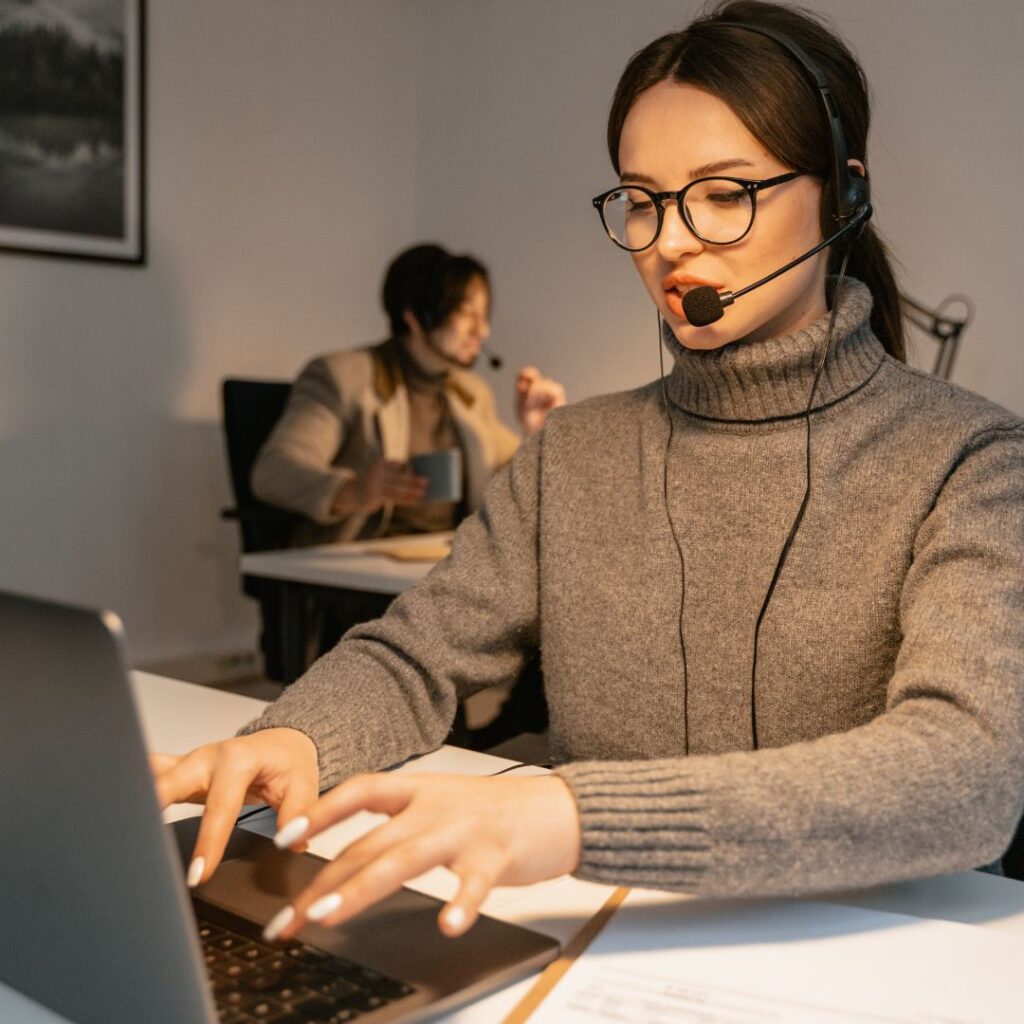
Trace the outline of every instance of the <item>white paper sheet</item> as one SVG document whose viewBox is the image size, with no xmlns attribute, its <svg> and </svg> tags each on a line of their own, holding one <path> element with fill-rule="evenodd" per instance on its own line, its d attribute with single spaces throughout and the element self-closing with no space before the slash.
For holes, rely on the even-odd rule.
<svg viewBox="0 0 1024 1024">
<path fill-rule="evenodd" d="M 602 1022 L 621 1024 L 824 1024 L 1007 1024 L 1024 1018 L 1024 940 L 1016 936 L 975 927 L 818 902 L 780 901 L 713 902 L 666 898 L 663 894 L 633 893 L 531 1018 L 531 1024 L 574 1024 Z"/>
</svg>

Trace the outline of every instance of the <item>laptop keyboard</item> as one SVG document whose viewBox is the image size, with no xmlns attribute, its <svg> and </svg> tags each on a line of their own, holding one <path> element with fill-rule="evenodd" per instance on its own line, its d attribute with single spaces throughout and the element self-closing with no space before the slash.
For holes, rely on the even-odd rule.
<svg viewBox="0 0 1024 1024">
<path fill-rule="evenodd" d="M 412 993 L 412 987 L 356 964 L 295 941 L 269 945 L 216 923 L 204 920 L 201 915 L 197 923 L 220 1024 L 346 1024 Z"/>
</svg>

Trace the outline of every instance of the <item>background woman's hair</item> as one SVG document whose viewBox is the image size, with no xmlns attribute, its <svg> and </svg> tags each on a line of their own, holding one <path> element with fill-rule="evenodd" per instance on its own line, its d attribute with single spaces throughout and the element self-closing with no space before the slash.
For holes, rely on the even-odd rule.
<svg viewBox="0 0 1024 1024">
<path fill-rule="evenodd" d="M 641 93 L 663 80 L 691 84 L 725 101 L 755 137 L 783 164 L 824 180 L 822 222 L 834 224 L 831 179 L 831 141 L 822 103 L 793 57 L 772 39 L 730 27 L 730 23 L 748 22 L 784 33 L 802 48 L 826 75 L 841 117 L 849 156 L 865 163 L 870 117 L 868 86 L 861 67 L 846 45 L 819 17 L 800 7 L 753 0 L 720 0 L 683 30 L 660 37 L 632 56 L 619 81 L 608 118 L 608 149 L 617 174 L 620 170 L 617 150 L 627 113 Z M 887 351 L 897 359 L 905 360 L 904 326 L 898 288 L 887 248 L 869 221 L 851 249 L 848 273 L 867 284 L 875 300 L 870 324 Z M 840 255 L 834 248 L 829 255 L 829 273 L 836 272 Z"/>
<path fill-rule="evenodd" d="M 409 331 L 402 314 L 411 310 L 425 330 L 432 330 L 441 326 L 465 299 L 470 285 L 475 279 L 481 281 L 487 289 L 490 302 L 490 285 L 488 271 L 482 263 L 469 255 L 453 255 L 437 244 L 421 244 L 405 250 L 394 259 L 387 269 L 382 288 L 382 303 L 389 320 L 392 337 L 405 337 Z"/>
</svg>

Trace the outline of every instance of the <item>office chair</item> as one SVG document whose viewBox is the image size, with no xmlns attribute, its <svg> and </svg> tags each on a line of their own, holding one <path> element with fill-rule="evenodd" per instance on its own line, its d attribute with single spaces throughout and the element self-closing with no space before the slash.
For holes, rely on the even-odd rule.
<svg viewBox="0 0 1024 1024">
<path fill-rule="evenodd" d="M 304 518 L 260 501 L 253 495 L 250 484 L 251 469 L 260 449 L 283 412 L 291 387 L 290 382 L 235 379 L 225 379 L 222 386 L 223 424 L 235 507 L 222 510 L 222 518 L 237 521 L 240 527 L 242 553 L 287 548 L 295 527 Z M 261 618 L 260 648 L 264 659 L 264 672 L 271 680 L 284 681 L 279 635 L 280 607 L 280 592 L 274 581 L 242 576 L 242 591 L 259 602 Z"/>
<path fill-rule="evenodd" d="M 1009 847 L 1003 856 L 1002 861 L 1003 871 L 1007 877 L 1024 881 L 1024 817 L 1018 824 L 1015 835 Z"/>
</svg>

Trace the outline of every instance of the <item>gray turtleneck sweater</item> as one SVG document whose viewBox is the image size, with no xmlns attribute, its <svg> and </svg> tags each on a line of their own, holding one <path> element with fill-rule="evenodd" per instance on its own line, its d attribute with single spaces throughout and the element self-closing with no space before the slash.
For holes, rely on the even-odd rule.
<svg viewBox="0 0 1024 1024">
<path fill-rule="evenodd" d="M 660 383 L 558 409 L 490 485 L 484 508 L 459 528 L 451 556 L 377 621 L 356 628 L 247 730 L 286 725 L 307 732 L 319 749 L 323 785 L 400 761 L 442 743 L 460 698 L 513 677 L 539 644 L 551 719 L 551 746 L 578 804 L 582 829 L 581 878 L 706 895 L 794 894 L 858 886 L 974 867 L 1000 857 L 1024 805 L 1024 422 L 998 406 L 891 360 L 869 328 L 871 297 L 864 285 L 849 280 L 839 303 L 836 337 L 813 407 L 813 494 L 761 629 L 755 695 L 760 749 L 752 750 L 751 669 L 755 620 L 804 487 L 805 406 L 827 319 L 792 335 L 700 353 L 669 343 L 676 361 L 667 383 L 674 433 L 667 459 L 668 509 L 685 553 L 685 588 L 663 494 L 668 427 Z"/>
</svg>

